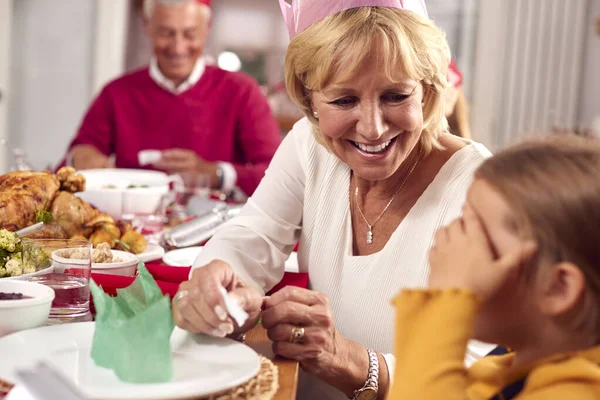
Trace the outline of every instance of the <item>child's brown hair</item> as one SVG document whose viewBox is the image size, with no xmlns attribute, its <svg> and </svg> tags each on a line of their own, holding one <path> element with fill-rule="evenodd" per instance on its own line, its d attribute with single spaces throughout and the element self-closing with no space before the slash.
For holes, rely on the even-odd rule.
<svg viewBox="0 0 600 400">
<path fill-rule="evenodd" d="M 514 229 L 525 238 L 534 239 L 538 246 L 536 261 L 528 272 L 536 275 L 539 266 L 546 263 L 570 262 L 580 268 L 586 279 L 587 290 L 584 296 L 582 309 L 572 321 L 573 329 L 588 329 L 594 338 L 594 344 L 598 343 L 600 331 L 600 319 L 597 314 L 600 303 L 600 143 L 575 136 L 561 135 L 532 140 L 500 152 L 485 162 L 476 173 L 476 177 L 483 180 L 501 194 L 513 212 L 516 219 L 513 223 Z"/>
</svg>

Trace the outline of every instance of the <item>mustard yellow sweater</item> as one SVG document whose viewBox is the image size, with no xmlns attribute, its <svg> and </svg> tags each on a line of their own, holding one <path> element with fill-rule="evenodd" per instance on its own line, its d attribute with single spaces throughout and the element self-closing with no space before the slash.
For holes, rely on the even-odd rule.
<svg viewBox="0 0 600 400">
<path fill-rule="evenodd" d="M 515 399 L 522 400 L 577 400 L 600 399 L 600 346 L 585 351 L 558 355 L 526 366 L 511 367 L 513 354 L 488 357 L 479 361 L 467 370 L 463 363 L 466 346 L 471 334 L 478 305 L 475 295 L 460 290 L 435 291 L 405 290 L 394 300 L 397 310 L 395 351 L 396 359 L 395 379 L 389 398 L 406 400 L 489 400 L 507 386 L 525 377 L 525 386 Z"/>
</svg>

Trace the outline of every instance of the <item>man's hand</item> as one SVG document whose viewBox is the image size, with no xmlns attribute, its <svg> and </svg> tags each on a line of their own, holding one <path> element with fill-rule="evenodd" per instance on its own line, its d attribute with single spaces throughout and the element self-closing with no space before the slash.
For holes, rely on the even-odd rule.
<svg viewBox="0 0 600 400">
<path fill-rule="evenodd" d="M 109 157 L 97 150 L 94 146 L 88 145 L 75 145 L 71 151 L 73 167 L 79 170 L 102 168 L 114 168 L 114 164 L 110 161 Z"/>
<path fill-rule="evenodd" d="M 217 176 L 217 163 L 213 162 L 209 162 L 197 155 L 194 151 L 185 149 L 170 149 L 162 151 L 161 160 L 153 164 L 154 167 L 158 169 L 163 170 L 169 174 L 175 174 L 185 172 L 195 172 L 209 175 L 211 178 L 211 187 L 215 188 L 220 184 L 219 179 Z"/>
</svg>

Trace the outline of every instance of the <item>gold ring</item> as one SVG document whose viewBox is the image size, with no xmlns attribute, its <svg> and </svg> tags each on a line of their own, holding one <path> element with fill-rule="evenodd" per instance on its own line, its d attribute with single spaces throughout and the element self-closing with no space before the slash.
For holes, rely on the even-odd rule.
<svg viewBox="0 0 600 400">
<path fill-rule="evenodd" d="M 293 327 L 290 335 L 289 342 L 292 343 L 297 343 L 301 342 L 304 338 L 305 334 L 305 328 L 303 327 Z"/>
<path fill-rule="evenodd" d="M 189 292 L 187 290 L 183 290 L 181 291 L 180 291 L 174 296 L 173 301 L 174 305 L 177 305 L 180 300 L 187 296 L 188 296 Z"/>
</svg>

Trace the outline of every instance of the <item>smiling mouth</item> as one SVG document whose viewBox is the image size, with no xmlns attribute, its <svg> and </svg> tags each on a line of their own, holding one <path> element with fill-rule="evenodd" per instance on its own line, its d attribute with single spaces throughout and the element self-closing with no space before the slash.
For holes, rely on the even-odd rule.
<svg viewBox="0 0 600 400">
<path fill-rule="evenodd" d="M 349 141 L 353 146 L 357 148 L 366 153 L 373 154 L 381 153 L 385 151 L 394 141 L 397 138 L 393 138 L 381 144 L 373 146 L 367 145 L 357 142 L 350 140 Z"/>
</svg>

